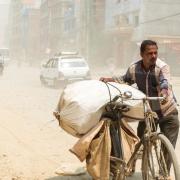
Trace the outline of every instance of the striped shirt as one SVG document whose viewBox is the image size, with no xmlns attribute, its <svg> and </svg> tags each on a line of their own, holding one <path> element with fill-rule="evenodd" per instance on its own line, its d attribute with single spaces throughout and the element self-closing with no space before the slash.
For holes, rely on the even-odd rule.
<svg viewBox="0 0 180 180">
<path fill-rule="evenodd" d="M 177 105 L 176 100 L 173 93 L 171 84 L 170 83 L 170 74 L 169 67 L 166 63 L 159 59 L 157 59 L 156 64 L 152 66 L 151 67 L 148 72 L 144 70 L 142 60 L 140 60 L 130 65 L 125 75 L 120 77 L 113 77 L 115 81 L 120 82 L 125 82 L 129 84 L 129 85 L 136 84 L 139 90 L 146 94 L 148 96 L 154 97 L 159 96 L 162 89 L 167 89 L 169 94 L 167 103 L 163 105 L 161 104 L 159 100 L 149 102 L 151 107 L 153 111 L 155 111 L 158 115 L 160 117 L 166 116 L 173 112 L 177 109 Z"/>
</svg>

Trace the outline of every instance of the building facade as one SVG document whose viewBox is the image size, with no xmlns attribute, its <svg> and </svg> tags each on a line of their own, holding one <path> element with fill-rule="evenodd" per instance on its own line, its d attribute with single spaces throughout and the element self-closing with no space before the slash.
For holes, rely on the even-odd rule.
<svg viewBox="0 0 180 180">
<path fill-rule="evenodd" d="M 9 46 L 9 42 L 8 35 L 9 35 L 8 30 L 8 20 L 9 4 L 7 3 L 1 3 L 0 6 L 0 21 L 1 23 L 0 28 L 1 26 L 0 31 L 0 47 L 7 47 Z"/>
<path fill-rule="evenodd" d="M 105 23 L 105 32 L 108 37 L 108 35 L 110 36 L 111 52 L 109 52 L 110 57 L 109 58 L 111 62 L 109 63 L 114 63 L 117 67 L 123 68 L 127 66 L 132 60 L 134 48 L 135 44 L 132 41 L 132 37 L 134 29 L 137 26 L 138 22 L 138 18 L 140 7 L 140 0 L 120 0 L 122 1 L 116 0 L 112 1 L 110 0 L 106 0 L 106 8 L 105 12 L 106 16 Z"/>
<path fill-rule="evenodd" d="M 180 50 L 179 40 L 180 36 L 180 30 L 179 32 L 180 24 L 180 7 L 179 9 L 180 2 L 167 0 L 165 1 L 158 1 L 136 0 L 116 0 L 112 1 L 110 0 L 106 0 L 106 32 L 111 32 L 112 38 L 114 41 L 114 55 L 116 60 L 119 59 L 121 65 L 126 66 L 135 59 L 139 58 L 139 45 L 143 39 L 152 39 L 158 42 L 159 48 L 159 54 L 161 58 L 166 60 L 169 64 L 177 64 Z"/>
<path fill-rule="evenodd" d="M 179 32 L 180 26 L 180 1 L 171 0 L 161 1 L 145 1 L 145 0 L 141 2 L 141 7 L 139 13 L 139 22 L 138 26 L 134 29 L 134 32 L 132 37 L 132 41 L 139 42 L 140 42 L 144 39 L 152 39 L 158 42 L 159 48 L 159 54 L 160 58 L 164 59 L 169 65 L 170 63 L 171 70 L 173 75 L 176 75 L 179 70 L 177 68 L 179 64 L 180 66 L 179 60 L 180 62 L 180 30 Z"/>
<path fill-rule="evenodd" d="M 108 49 L 106 45 L 107 39 L 106 40 L 106 35 L 104 34 L 105 22 L 105 0 L 94 0 L 90 1 L 86 0 L 86 6 L 85 11 L 87 12 L 86 16 L 87 16 L 86 20 L 87 24 L 86 28 L 87 30 L 87 38 L 88 36 L 87 45 L 88 57 L 89 61 L 96 65 L 101 64 L 104 60 L 108 53 L 106 53 Z"/>
<path fill-rule="evenodd" d="M 89 61 L 93 63 L 95 62 L 101 64 L 105 61 L 116 64 L 119 67 L 127 67 L 131 62 L 139 57 L 139 45 L 143 39 L 153 39 L 157 41 L 159 46 L 160 57 L 175 64 L 180 54 L 180 36 L 179 27 L 180 29 L 179 8 L 180 2 L 173 0 L 174 2 L 167 0 L 162 2 L 142 0 L 56 0 L 41 0 L 41 7 L 37 0 L 13 0 L 11 3 L 11 26 L 10 47 L 16 59 L 27 59 L 34 56 L 38 57 L 40 53 L 40 61 L 61 51 L 77 51 L 84 55 Z"/>
<path fill-rule="evenodd" d="M 40 14 L 39 6 L 40 4 L 35 1 L 30 1 L 12 0 L 10 6 L 10 16 L 11 18 L 9 26 L 10 32 L 10 39 L 9 43 L 12 59 L 16 60 L 20 65 L 22 62 L 26 62 L 30 64 L 36 64 L 39 59 L 39 52 L 40 40 L 39 36 L 40 32 L 39 20 Z"/>
<path fill-rule="evenodd" d="M 44 0 L 41 5 L 41 52 L 42 56 L 51 56 L 62 51 L 76 51 L 80 49 L 79 45 L 81 36 L 80 32 L 81 20 L 80 1 L 66 0 L 67 1 L 57 0 Z"/>
</svg>

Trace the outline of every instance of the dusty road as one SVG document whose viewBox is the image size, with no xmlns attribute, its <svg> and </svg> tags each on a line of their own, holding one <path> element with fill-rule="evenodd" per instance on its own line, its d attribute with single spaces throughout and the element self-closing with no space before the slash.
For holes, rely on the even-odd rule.
<svg viewBox="0 0 180 180">
<path fill-rule="evenodd" d="M 70 177 L 63 177 L 57 176 L 54 172 L 60 165 L 68 163 L 74 163 L 78 166 L 83 166 L 75 156 L 67 150 L 75 143 L 77 139 L 69 135 L 61 129 L 59 127 L 57 122 L 53 120 L 52 112 L 55 107 L 61 92 L 61 90 L 54 89 L 52 88 L 42 87 L 39 80 L 39 69 L 26 67 L 17 68 L 16 66 L 10 65 L 5 70 L 4 75 L 0 77 L 0 179 L 5 180 L 44 180 L 42 179 L 51 180 L 63 180 L 67 179 L 82 180 L 92 179 L 88 176 Z M 180 78 L 173 78 L 174 89 L 177 95 L 177 99 L 180 101 Z M 179 140 L 176 149 L 179 161 L 180 163 L 180 143 Z M 101 74 L 97 73 L 92 74 L 94 78 L 98 78 Z M 136 179 L 140 176 L 137 172 L 132 179 Z"/>
</svg>

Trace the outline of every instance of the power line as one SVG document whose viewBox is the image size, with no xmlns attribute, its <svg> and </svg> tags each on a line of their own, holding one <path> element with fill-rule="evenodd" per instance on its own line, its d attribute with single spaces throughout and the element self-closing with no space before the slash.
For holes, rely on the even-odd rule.
<svg viewBox="0 0 180 180">
<path fill-rule="evenodd" d="M 166 4 L 170 4 L 172 5 L 176 4 L 180 4 L 180 1 L 172 2 L 168 2 L 156 1 L 158 0 L 152 1 L 153 0 L 150 1 L 148 0 L 147 3 L 159 4 L 163 4 L 161 5 Z"/>
<path fill-rule="evenodd" d="M 144 22 L 138 23 L 140 24 L 144 24 L 154 22 L 163 20 L 169 18 L 173 17 L 178 16 L 180 15 L 180 12 L 178 13 L 167 16 L 155 19 L 146 21 Z"/>
</svg>

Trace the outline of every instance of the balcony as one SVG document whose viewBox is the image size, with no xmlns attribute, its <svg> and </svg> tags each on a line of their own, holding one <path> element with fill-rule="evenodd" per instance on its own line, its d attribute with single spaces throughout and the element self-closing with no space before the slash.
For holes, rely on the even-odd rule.
<svg viewBox="0 0 180 180">
<path fill-rule="evenodd" d="M 111 27 L 107 28 L 106 32 L 109 33 L 111 33 L 119 35 L 128 35 L 132 34 L 133 30 L 133 27 L 128 23 L 128 19 L 125 16 L 121 15 L 117 15 L 119 16 L 115 16 L 114 19 L 115 25 L 110 28 Z"/>
</svg>

